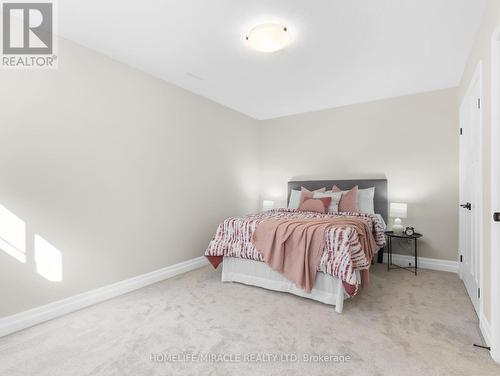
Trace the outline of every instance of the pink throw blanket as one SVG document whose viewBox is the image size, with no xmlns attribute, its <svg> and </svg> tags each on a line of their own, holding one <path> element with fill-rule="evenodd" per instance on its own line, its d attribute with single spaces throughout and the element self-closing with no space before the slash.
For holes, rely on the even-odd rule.
<svg viewBox="0 0 500 376">
<path fill-rule="evenodd" d="M 298 286 L 308 292 L 312 290 L 326 241 L 327 230 L 349 226 L 357 231 L 366 256 L 371 261 L 376 249 L 376 243 L 370 228 L 364 219 L 350 217 L 329 218 L 316 218 L 273 219 L 265 220 L 258 224 L 252 238 L 252 242 L 256 249 L 262 253 L 265 262 L 273 269 L 283 274 Z M 365 273 L 366 278 L 369 273 Z"/>
</svg>

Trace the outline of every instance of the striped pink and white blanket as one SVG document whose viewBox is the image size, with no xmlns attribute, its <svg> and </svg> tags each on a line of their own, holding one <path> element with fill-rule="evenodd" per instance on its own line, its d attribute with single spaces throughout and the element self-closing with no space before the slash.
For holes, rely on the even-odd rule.
<svg viewBox="0 0 500 376">
<path fill-rule="evenodd" d="M 261 221 L 272 218 L 276 219 L 317 218 L 336 217 L 340 216 L 353 217 L 366 221 L 372 230 L 375 241 L 378 247 L 383 247 L 385 243 L 384 231 L 386 226 L 379 217 L 371 214 L 349 213 L 334 213 L 324 214 L 309 212 L 304 212 L 292 209 L 276 209 L 265 212 L 241 217 L 230 217 L 219 225 L 213 238 L 209 244 L 205 254 L 216 268 L 223 256 L 236 257 L 264 262 L 263 256 L 253 245 L 251 239 L 256 227 Z M 372 263 L 367 257 L 362 247 L 356 230 L 352 227 L 347 226 L 330 229 L 325 232 L 325 248 L 317 270 L 338 278 L 343 281 L 347 293 L 351 296 L 356 294 L 361 283 L 360 276 L 355 272 L 368 269 Z"/>
</svg>

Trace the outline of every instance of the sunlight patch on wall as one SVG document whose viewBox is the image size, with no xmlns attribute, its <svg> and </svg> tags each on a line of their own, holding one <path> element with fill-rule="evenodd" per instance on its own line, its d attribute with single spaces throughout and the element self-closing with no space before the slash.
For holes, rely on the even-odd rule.
<svg viewBox="0 0 500 376">
<path fill-rule="evenodd" d="M 57 282 L 62 281 L 62 255 L 60 251 L 38 234 L 36 234 L 34 240 L 34 250 L 37 272 L 47 280 Z"/>
<path fill-rule="evenodd" d="M 21 262 L 26 264 L 26 223 L 0 204 L 0 249 Z"/>
</svg>

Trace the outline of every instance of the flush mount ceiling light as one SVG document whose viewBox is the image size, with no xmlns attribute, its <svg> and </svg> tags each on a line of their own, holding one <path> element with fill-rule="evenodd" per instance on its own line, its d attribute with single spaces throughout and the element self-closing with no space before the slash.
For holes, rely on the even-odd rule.
<svg viewBox="0 0 500 376">
<path fill-rule="evenodd" d="M 246 41 L 251 48 L 258 51 L 268 53 L 277 51 L 289 44 L 290 40 L 289 32 L 287 27 L 279 24 L 263 24 L 255 27 L 248 32 L 246 36 Z"/>
</svg>

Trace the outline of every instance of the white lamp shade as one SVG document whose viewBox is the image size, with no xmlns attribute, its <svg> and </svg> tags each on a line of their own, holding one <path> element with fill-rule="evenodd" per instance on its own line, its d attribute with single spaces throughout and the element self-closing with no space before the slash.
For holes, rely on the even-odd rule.
<svg viewBox="0 0 500 376">
<path fill-rule="evenodd" d="M 268 200 L 263 200 L 262 207 L 263 211 L 265 211 L 270 210 L 274 208 L 274 201 Z"/>
<path fill-rule="evenodd" d="M 395 218 L 407 218 L 407 204 L 405 203 L 391 203 L 390 206 L 390 217 Z"/>
</svg>

